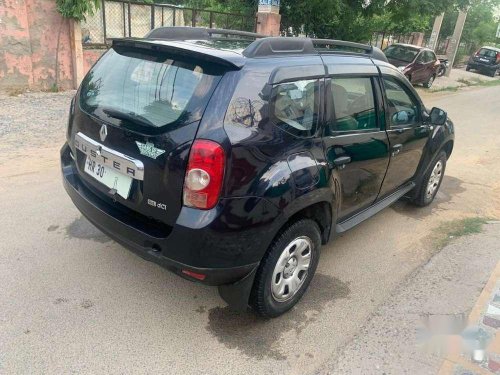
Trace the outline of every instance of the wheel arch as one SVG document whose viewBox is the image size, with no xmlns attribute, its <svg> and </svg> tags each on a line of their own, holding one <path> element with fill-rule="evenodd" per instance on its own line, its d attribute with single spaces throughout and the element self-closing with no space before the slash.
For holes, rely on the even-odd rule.
<svg viewBox="0 0 500 375">
<path fill-rule="evenodd" d="M 332 207 L 330 202 L 325 201 L 321 201 L 307 206 L 299 210 L 289 217 L 287 221 L 282 225 L 278 233 L 279 233 L 293 223 L 305 218 L 313 220 L 317 223 L 320 229 L 321 235 L 321 241 L 323 245 L 327 243 L 329 239 L 332 226 Z"/>
</svg>

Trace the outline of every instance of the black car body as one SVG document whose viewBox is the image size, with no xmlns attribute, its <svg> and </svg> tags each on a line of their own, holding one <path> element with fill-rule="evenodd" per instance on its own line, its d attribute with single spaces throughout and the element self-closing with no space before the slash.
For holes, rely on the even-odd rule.
<svg viewBox="0 0 500 375">
<path fill-rule="evenodd" d="M 246 307 L 250 299 L 258 300 L 257 280 L 262 280 L 270 249 L 293 223 L 309 219 L 318 233 L 317 245 L 354 226 L 404 195 L 417 199 L 437 157 L 451 154 L 454 136 L 453 126 L 443 111 L 428 112 L 413 88 L 399 71 L 385 61 L 381 51 L 353 43 L 297 38 L 263 38 L 247 41 L 248 34 L 234 32 L 239 40 L 233 41 L 219 40 L 204 29 L 159 28 L 144 39 L 117 40 L 86 76 L 72 103 L 66 143 L 60 151 L 64 186 L 76 206 L 93 224 L 118 242 L 142 256 L 188 279 L 218 286 L 222 297 L 234 307 Z M 287 310 L 300 298 L 299 294 L 276 311 L 258 311 L 274 317 Z M 114 182 L 98 180 L 103 172 L 116 176 Z M 338 45 L 348 48 L 351 53 L 329 47 Z"/>
<path fill-rule="evenodd" d="M 438 70 L 441 63 L 437 58 L 434 52 L 428 48 L 407 44 L 396 43 L 386 48 L 384 52 L 389 62 L 398 68 L 407 78 L 412 84 L 423 84 L 429 89 L 432 85 L 434 80 L 438 75 Z"/>
<path fill-rule="evenodd" d="M 485 73 L 493 77 L 500 71 L 500 49 L 498 48 L 485 46 L 479 49 L 475 54 L 471 56 L 468 62 L 466 69 L 468 71 L 472 69 Z"/>
</svg>

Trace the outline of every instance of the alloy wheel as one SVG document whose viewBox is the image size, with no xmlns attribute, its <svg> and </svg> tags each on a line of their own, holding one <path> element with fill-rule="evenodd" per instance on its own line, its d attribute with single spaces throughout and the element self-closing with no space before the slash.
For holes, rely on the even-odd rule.
<svg viewBox="0 0 500 375">
<path fill-rule="evenodd" d="M 271 281 L 271 290 L 273 298 L 280 303 L 288 300 L 294 296 L 300 289 L 308 275 L 308 270 L 311 263 L 312 253 L 312 242 L 310 238 L 305 236 L 301 236 L 290 242 L 285 248 L 279 258 L 274 269 Z"/>
<path fill-rule="evenodd" d="M 443 164 L 441 160 L 439 160 L 434 167 L 429 178 L 426 191 L 426 198 L 428 199 L 432 198 L 436 191 L 439 185 L 443 175 Z"/>
</svg>

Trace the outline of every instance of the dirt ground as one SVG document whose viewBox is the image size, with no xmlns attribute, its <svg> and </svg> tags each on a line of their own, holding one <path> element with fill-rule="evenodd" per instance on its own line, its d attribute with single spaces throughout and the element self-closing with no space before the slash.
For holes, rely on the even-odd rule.
<svg viewBox="0 0 500 375">
<path fill-rule="evenodd" d="M 308 292 L 299 305 L 286 315 L 274 320 L 261 320 L 250 314 L 234 314 L 220 300 L 214 289 L 187 282 L 153 264 L 145 262 L 108 239 L 83 219 L 64 192 L 60 179 L 58 152 L 65 138 L 66 115 L 73 92 L 0 97 L 0 236 L 0 372 L 9 373 L 127 372 L 148 373 L 168 370 L 174 373 L 232 374 L 305 374 L 314 372 L 337 355 L 401 283 L 426 263 L 437 251 L 435 230 L 443 223 L 466 217 L 500 218 L 500 139 L 497 128 L 500 116 L 500 86 L 466 88 L 454 93 L 422 94 L 427 107 L 438 106 L 448 111 L 456 126 L 456 143 L 441 189 L 433 205 L 420 210 L 402 200 L 323 247 L 318 270 Z"/>
</svg>

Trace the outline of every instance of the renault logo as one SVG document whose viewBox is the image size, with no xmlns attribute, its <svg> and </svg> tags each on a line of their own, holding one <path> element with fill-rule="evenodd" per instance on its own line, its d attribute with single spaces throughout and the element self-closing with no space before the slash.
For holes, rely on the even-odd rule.
<svg viewBox="0 0 500 375">
<path fill-rule="evenodd" d="M 100 139 L 103 143 L 104 142 L 107 136 L 107 126 L 103 124 L 101 127 L 99 134 L 100 134 Z"/>
</svg>

